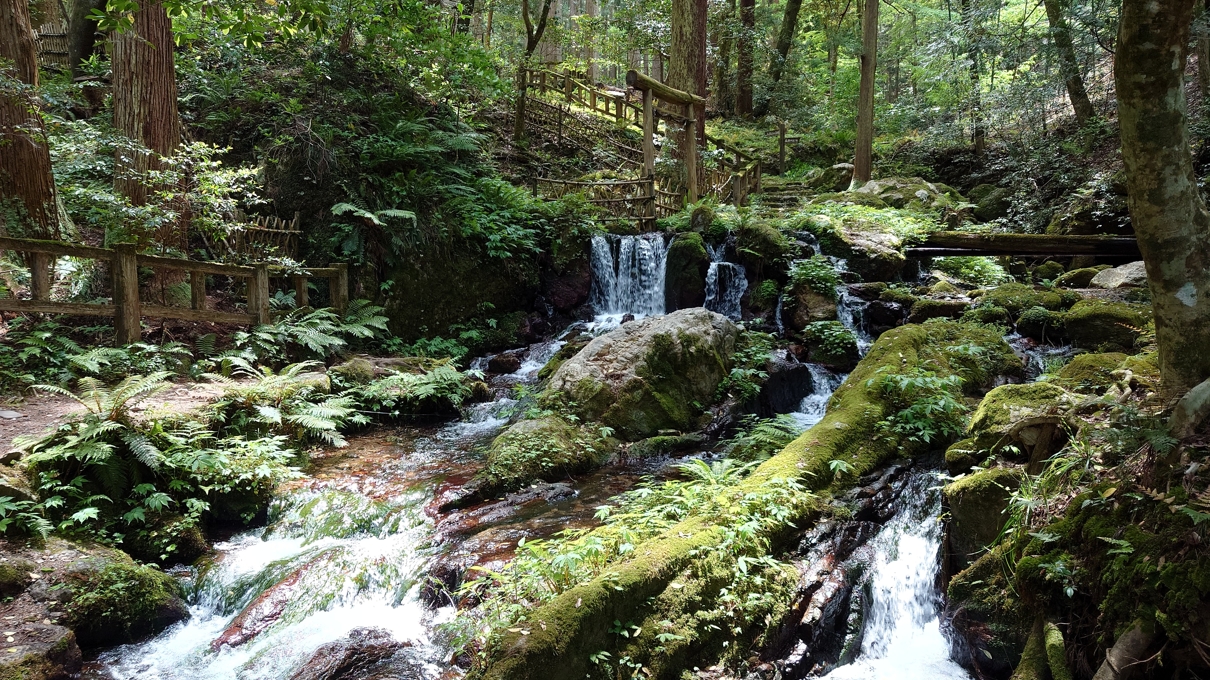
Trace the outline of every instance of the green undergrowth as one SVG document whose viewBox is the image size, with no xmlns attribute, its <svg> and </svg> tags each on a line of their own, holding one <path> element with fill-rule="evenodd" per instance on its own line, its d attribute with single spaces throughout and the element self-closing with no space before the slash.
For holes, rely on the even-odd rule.
<svg viewBox="0 0 1210 680">
<path fill-rule="evenodd" d="M 700 466 L 693 480 L 645 485 L 602 514 L 604 526 L 585 533 L 564 534 L 541 544 L 542 556 L 518 562 L 469 584 L 479 605 L 463 611 L 457 623 L 459 647 L 475 654 L 474 677 L 521 679 L 611 677 L 627 663 L 653 677 L 675 677 L 683 668 L 723 658 L 733 661 L 786 614 L 790 573 L 777 557 L 792 536 L 821 515 L 824 496 L 846 488 L 893 456 L 910 456 L 930 446 L 898 435 L 878 436 L 879 424 L 903 409 L 885 397 L 876 379 L 884 375 L 909 374 L 924 366 L 942 378 L 957 376 L 956 390 L 977 393 L 997 375 L 1020 373 L 1021 365 L 994 327 L 940 322 L 898 328 L 883 335 L 836 393 L 823 420 L 764 462 L 749 469 L 736 461 Z M 550 578 L 543 576 L 563 553 L 580 555 L 582 550 L 592 558 L 567 557 L 578 566 Z M 705 485 L 710 494 L 687 490 L 682 484 Z"/>
</svg>

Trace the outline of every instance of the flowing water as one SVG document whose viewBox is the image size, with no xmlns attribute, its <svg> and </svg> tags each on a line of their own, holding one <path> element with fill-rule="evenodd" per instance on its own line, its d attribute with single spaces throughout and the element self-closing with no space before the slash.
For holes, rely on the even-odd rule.
<svg viewBox="0 0 1210 680">
<path fill-rule="evenodd" d="M 704 305 L 706 309 L 722 314 L 733 320 L 742 320 L 741 301 L 748 288 L 748 283 L 744 266 L 725 261 L 726 244 L 715 247 L 707 244 L 706 247 L 711 259 L 706 280 L 706 299 Z"/>
<path fill-rule="evenodd" d="M 950 658 L 950 645 L 942 633 L 939 616 L 941 601 L 937 586 L 942 536 L 940 493 L 928 487 L 928 478 L 923 476 L 900 495 L 901 509 L 870 542 L 873 553 L 869 583 L 870 603 L 864 626 L 861 649 L 853 663 L 835 669 L 825 677 L 834 680 L 969 680 L 969 674 Z"/>
<path fill-rule="evenodd" d="M 807 363 L 807 367 L 810 372 L 812 383 L 812 393 L 803 399 L 797 411 L 790 414 L 804 431 L 818 423 L 825 416 L 827 404 L 832 395 L 847 377 L 847 374 L 837 374 L 821 364 Z"/>
<path fill-rule="evenodd" d="M 592 238 L 592 280 L 591 301 L 596 315 L 595 326 L 602 329 L 617 326 L 624 315 L 632 315 L 636 318 L 665 314 L 665 282 L 668 248 L 661 233 L 649 233 L 635 236 L 598 235 Z"/>
</svg>

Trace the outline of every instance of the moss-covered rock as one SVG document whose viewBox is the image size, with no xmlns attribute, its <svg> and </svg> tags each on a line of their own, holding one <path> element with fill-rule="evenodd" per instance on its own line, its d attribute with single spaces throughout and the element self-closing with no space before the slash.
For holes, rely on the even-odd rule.
<svg viewBox="0 0 1210 680">
<path fill-rule="evenodd" d="M 1074 299 L 1068 300 L 1056 290 L 1039 289 L 1029 285 L 1016 283 L 1009 283 L 997 287 L 983 294 L 981 298 L 982 304 L 1004 308 L 1015 317 L 1025 310 L 1034 307 L 1040 307 L 1053 311 L 1060 311 L 1069 307 L 1079 299 L 1078 294 Z"/>
<path fill-rule="evenodd" d="M 1091 299 L 1079 302 L 1066 314 L 1065 321 L 1068 335 L 1075 346 L 1087 349 L 1130 349 L 1151 318 L 1151 310 L 1148 306 L 1112 301 Z"/>
<path fill-rule="evenodd" d="M 1007 519 L 1006 510 L 1011 493 L 1019 487 L 1022 475 L 1019 469 L 1013 468 L 995 467 L 972 473 L 943 487 L 942 493 L 950 518 L 947 528 L 947 544 L 950 554 L 951 564 L 959 571 L 971 564 L 973 560 L 998 538 Z"/>
<path fill-rule="evenodd" d="M 789 329 L 801 331 L 812 323 L 837 319 L 838 310 L 837 303 L 834 297 L 817 292 L 808 285 L 800 282 L 792 286 L 783 308 L 783 319 Z"/>
<path fill-rule="evenodd" d="M 1013 323 L 1008 311 L 1002 307 L 988 304 L 982 304 L 969 308 L 961 317 L 962 321 L 986 324 L 994 324 L 1008 327 Z"/>
<path fill-rule="evenodd" d="M 6 496 L 16 501 L 36 501 L 36 494 L 27 477 L 23 471 L 0 463 L 0 496 Z"/>
<path fill-rule="evenodd" d="M 1102 266 L 1078 268 L 1067 272 L 1054 279 L 1054 283 L 1057 287 L 1068 289 L 1088 288 L 1093 278 L 1103 269 L 1108 268 L 1108 264 Z"/>
<path fill-rule="evenodd" d="M 1099 394 L 1117 381 L 1111 375 L 1129 357 L 1122 353 L 1089 353 L 1078 355 L 1060 369 L 1056 382 L 1072 390 Z"/>
<path fill-rule="evenodd" d="M 943 376 L 958 375 L 966 388 L 975 391 L 1001 370 L 1020 370 L 1020 362 L 998 333 L 988 328 L 947 322 L 900 327 L 883 334 L 833 397 L 824 419 L 724 494 L 737 500 L 730 511 L 692 516 L 634 547 L 592 579 L 570 588 L 526 613 L 525 625 L 499 631 L 489 646 L 485 664 L 473 677 L 495 680 L 578 680 L 595 671 L 589 657 L 607 646 L 647 668 L 655 680 L 678 678 L 685 668 L 710 663 L 727 649 L 747 650 L 768 621 L 786 615 L 796 577 L 776 570 L 766 574 L 775 593 L 771 601 L 783 607 L 762 610 L 754 620 L 730 618 L 720 627 L 712 617 L 723 589 L 729 588 L 736 572 L 736 554 L 719 548 L 732 524 L 751 522 L 751 515 L 777 517 L 779 521 L 755 523 L 760 541 L 775 554 L 821 514 L 819 498 L 799 492 L 778 493 L 792 483 L 816 491 L 845 489 L 895 456 L 912 456 L 928 448 L 903 436 L 876 436 L 891 407 L 873 378 L 886 372 L 905 373 L 924 368 Z M 624 639 L 611 632 L 615 621 L 632 622 L 642 633 Z M 972 365 L 972 354 L 946 348 L 982 346 Z M 679 639 L 663 641 L 656 636 L 668 629 L 669 622 Z M 847 471 L 832 469 L 835 459 L 847 462 Z"/>
<path fill-rule="evenodd" d="M 709 270 L 710 258 L 703 241 L 702 235 L 694 232 L 676 234 L 668 248 L 665 282 L 665 298 L 666 309 L 670 311 L 702 306 L 706 298 L 706 276 Z"/>
<path fill-rule="evenodd" d="M 979 449 L 977 437 L 967 437 L 952 444 L 946 449 L 945 458 L 947 470 L 952 475 L 959 475 L 967 472 L 986 457 L 987 451 Z"/>
<path fill-rule="evenodd" d="M 1065 273 L 1065 268 L 1061 263 L 1054 261 L 1049 261 L 1041 264 L 1034 268 L 1032 272 L 1032 277 L 1034 281 L 1040 283 L 1044 281 L 1055 281 Z"/>
<path fill-rule="evenodd" d="M 861 205 L 874 208 L 885 208 L 889 207 L 887 203 L 877 196 L 845 191 L 826 193 L 817 196 L 810 201 L 813 204 L 835 203 Z"/>
<path fill-rule="evenodd" d="M 823 252 L 847 259 L 849 270 L 857 274 L 867 281 L 886 281 L 894 279 L 902 269 L 906 261 L 903 251 L 904 245 L 903 239 L 891 229 L 879 224 L 875 220 L 862 217 L 848 217 L 840 218 L 823 215 L 812 215 L 803 225 L 819 239 Z"/>
<path fill-rule="evenodd" d="M 790 261 L 793 244 L 776 227 L 764 220 L 753 219 L 741 223 L 735 233 L 736 239 L 735 247 L 739 262 L 750 275 L 758 279 L 771 277 L 776 278 L 784 273 L 784 267 Z"/>
<path fill-rule="evenodd" d="M 1076 400 L 1075 396 L 1054 383 L 1041 382 L 1035 383 L 1003 385 L 992 390 L 983 399 L 973 415 L 967 429 L 968 435 L 975 438 L 975 444 L 979 449 L 997 453 L 1019 451 L 1034 468 L 1060 448 L 1066 437 L 1062 426 L 1067 412 Z M 1031 475 L 1038 471 L 1030 468 Z"/>
<path fill-rule="evenodd" d="M 354 357 L 329 369 L 333 373 L 340 377 L 346 384 L 365 384 L 373 381 L 376 375 L 375 367 L 372 361 L 364 357 Z"/>
<path fill-rule="evenodd" d="M 1124 373 L 1129 371 L 1131 378 L 1146 388 L 1154 390 L 1160 386 L 1161 376 L 1158 361 L 1158 356 L 1154 351 L 1135 355 L 1127 356 L 1118 368 Z"/>
<path fill-rule="evenodd" d="M 20 593 L 33 582 L 38 565 L 30 560 L 22 558 L 16 558 L 0 557 L 0 597 L 11 597 Z"/>
<path fill-rule="evenodd" d="M 663 435 L 649 438 L 633 443 L 627 450 L 628 455 L 635 458 L 645 458 L 671 454 L 677 452 L 693 450 L 705 444 L 706 440 L 703 435 L 696 433 L 678 435 Z"/>
<path fill-rule="evenodd" d="M 911 308 L 908 323 L 922 323 L 930 319 L 939 318 L 955 319 L 962 316 L 970 304 L 966 299 L 946 299 L 924 298 L 918 300 Z"/>
<path fill-rule="evenodd" d="M 82 655 L 72 631 L 63 626 L 35 622 L 18 624 L 6 619 L 4 626 L 18 628 L 19 641 L 4 644 L 0 649 L 0 680 L 63 680 L 76 677 L 82 666 Z"/>
<path fill-rule="evenodd" d="M 554 374 L 562 364 L 580 352 L 588 343 L 591 338 L 586 336 L 581 335 L 568 340 L 566 344 L 561 347 L 539 371 L 537 375 L 540 381 L 544 381 Z"/>
<path fill-rule="evenodd" d="M 860 358 L 859 348 L 855 334 L 838 321 L 825 321 L 808 324 L 803 333 L 804 340 L 809 350 L 810 360 L 844 372 L 851 369 Z"/>
<path fill-rule="evenodd" d="M 620 437 L 632 441 L 656 435 L 661 430 L 693 430 L 701 408 L 713 402 L 719 385 L 729 372 L 739 332 L 734 323 L 720 315 L 698 307 L 626 324 L 615 330 L 594 339 L 575 356 L 562 364 L 551 377 L 543 398 L 549 402 L 569 402 L 583 420 L 600 422 L 613 428 Z"/>
<path fill-rule="evenodd" d="M 1047 342 L 1061 340 L 1066 336 L 1065 327 L 1065 315 L 1060 312 L 1056 312 L 1037 306 L 1025 310 L 1021 313 L 1016 322 L 1016 330 L 1022 335 L 1040 342 Z"/>
<path fill-rule="evenodd" d="M 934 210 L 954 205 L 962 201 L 961 195 L 955 190 L 943 184 L 928 182 L 918 177 L 907 178 L 899 177 L 890 177 L 869 181 L 850 193 L 875 196 L 893 208 L 923 210 Z"/>
<path fill-rule="evenodd" d="M 158 569 L 138 564 L 125 554 L 115 550 L 99 550 L 71 564 L 64 572 L 63 586 L 70 592 L 66 598 L 65 621 L 74 631 L 82 647 L 92 647 L 132 641 L 160 631 L 168 626 L 189 616 L 188 610 L 180 595 L 180 587 L 176 580 Z"/>
<path fill-rule="evenodd" d="M 975 218 L 983 222 L 987 222 L 1006 217 L 1011 208 L 1012 190 L 1007 188 L 981 185 L 976 187 L 969 192 L 968 199 L 976 204 L 974 211 Z M 985 191 L 976 191 L 986 187 Z"/>
<path fill-rule="evenodd" d="M 481 476 L 479 495 L 487 496 L 520 488 L 538 480 L 555 480 L 599 466 L 609 455 L 606 444 L 555 414 L 541 418 L 518 421 L 494 439 L 488 450 L 485 468 Z"/>
<path fill-rule="evenodd" d="M 1025 645 L 1031 624 L 1030 612 L 1022 602 L 1011 578 L 1011 558 L 1015 550 L 1012 543 L 1002 543 L 980 557 L 970 566 L 956 575 L 950 582 L 947 589 L 947 605 L 954 629 L 971 649 L 970 658 L 985 677 L 1007 677 L 1017 665 Z"/>
</svg>

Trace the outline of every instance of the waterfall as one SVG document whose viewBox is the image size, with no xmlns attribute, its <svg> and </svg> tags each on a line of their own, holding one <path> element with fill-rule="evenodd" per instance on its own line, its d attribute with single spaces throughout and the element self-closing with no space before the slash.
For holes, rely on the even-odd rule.
<svg viewBox="0 0 1210 680">
<path fill-rule="evenodd" d="M 591 299 L 599 325 L 617 325 L 623 316 L 629 314 L 639 318 L 665 314 L 665 278 L 668 248 L 661 233 L 649 233 L 636 236 L 593 236 L 591 260 L 593 276 Z"/>
<path fill-rule="evenodd" d="M 936 585 L 940 567 L 940 552 L 942 537 L 940 494 L 927 486 L 931 479 L 923 479 L 917 488 L 906 489 L 900 496 L 901 509 L 870 542 L 873 554 L 869 584 L 870 604 L 865 620 L 860 652 L 854 662 L 836 669 L 824 677 L 839 680 L 970 680 L 968 673 L 950 658 L 950 646 L 941 631 L 938 613 L 941 600 Z"/>
<path fill-rule="evenodd" d="M 705 308 L 724 315 L 733 320 L 742 320 L 741 301 L 748 287 L 745 268 L 741 265 L 725 261 L 726 245 L 721 245 L 716 248 L 706 244 L 711 260 L 706 280 L 706 295 Z"/>
<path fill-rule="evenodd" d="M 812 393 L 803 399 L 796 413 L 791 414 L 804 430 L 818 423 L 825 416 L 827 403 L 834 392 L 845 380 L 848 374 L 836 374 L 823 365 L 814 363 L 806 363 L 811 376 L 812 388 Z"/>
</svg>

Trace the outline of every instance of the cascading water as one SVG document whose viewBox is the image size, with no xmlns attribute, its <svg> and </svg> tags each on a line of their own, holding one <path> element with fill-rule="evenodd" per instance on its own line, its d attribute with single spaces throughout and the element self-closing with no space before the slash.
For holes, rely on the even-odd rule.
<svg viewBox="0 0 1210 680">
<path fill-rule="evenodd" d="M 711 259 L 706 280 L 706 293 L 705 308 L 724 315 L 733 320 L 742 319 L 741 300 L 747 290 L 748 284 L 744 267 L 736 263 L 726 262 L 725 257 L 726 245 L 714 247 L 707 243 L 706 247 Z"/>
<path fill-rule="evenodd" d="M 803 430 L 815 425 L 824 417 L 827 404 L 832 395 L 847 377 L 847 374 L 836 374 L 823 365 L 814 363 L 807 363 L 812 383 L 812 393 L 803 399 L 798 410 L 790 415 L 799 423 Z"/>
<path fill-rule="evenodd" d="M 940 597 L 936 584 L 940 568 L 940 552 L 942 537 L 940 494 L 924 478 L 900 495 L 901 509 L 868 544 L 873 552 L 869 582 L 869 607 L 862 635 L 861 649 L 854 662 L 836 669 L 824 677 L 834 680 L 969 680 L 969 674 L 950 658 L 950 647 L 941 630 L 939 617 Z"/>
<path fill-rule="evenodd" d="M 596 326 L 605 328 L 618 325 L 624 315 L 630 314 L 638 318 L 665 314 L 665 282 L 668 248 L 661 233 L 649 233 L 636 236 L 593 236 L 591 262 L 593 275 L 591 299 L 596 315 Z"/>
</svg>

